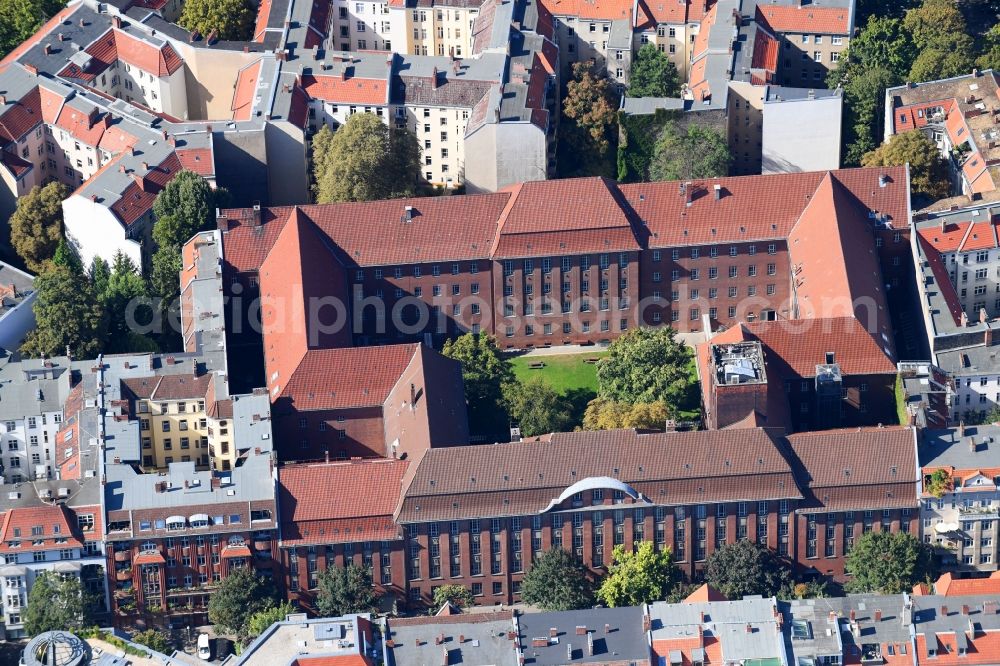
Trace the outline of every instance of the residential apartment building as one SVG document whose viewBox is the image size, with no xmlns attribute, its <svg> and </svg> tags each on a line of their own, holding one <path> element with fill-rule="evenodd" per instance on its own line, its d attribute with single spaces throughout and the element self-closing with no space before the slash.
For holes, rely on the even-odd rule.
<svg viewBox="0 0 1000 666">
<path fill-rule="evenodd" d="M 2 451 L 0 457 L 4 482 L 15 484 L 30 481 L 58 478 L 59 443 L 57 435 L 62 426 L 64 405 L 68 399 L 74 382 L 69 360 L 65 357 L 57 359 L 13 361 L 7 355 L 0 370 L 0 420 L 2 424 Z"/>
<path fill-rule="evenodd" d="M 794 0 L 788 3 L 756 3 L 755 21 L 778 38 L 781 64 L 778 82 L 785 86 L 804 88 L 824 87 L 827 74 L 834 69 L 847 48 L 854 29 L 855 2 L 848 0 L 835 0 L 831 2 L 810 2 L 806 0 Z"/>
<path fill-rule="evenodd" d="M 1000 438 L 1000 428 L 994 425 L 974 426 L 960 426 L 948 429 L 922 431 L 920 459 L 923 482 L 921 498 L 924 541 L 939 547 L 943 567 L 950 571 L 961 572 L 997 571 L 996 544 L 1000 534 L 1000 501 L 996 481 L 998 474 L 997 463 L 1000 459 L 996 438 Z M 947 482 L 939 488 L 931 487 L 930 478 L 943 471 Z"/>
<path fill-rule="evenodd" d="M 997 75 L 991 70 L 975 70 L 970 74 L 926 83 L 911 83 L 886 90 L 884 135 L 886 142 L 895 134 L 913 130 L 920 130 L 937 144 L 950 167 L 955 192 L 968 195 L 974 199 L 981 198 L 995 190 L 1000 182 L 996 168 L 1000 158 L 994 119 L 1000 111 L 996 103 L 998 87 Z"/>
<path fill-rule="evenodd" d="M 102 618 L 109 609 L 105 556 L 105 523 L 101 498 L 100 449 L 96 439 L 90 435 L 97 430 L 93 412 L 86 411 L 81 387 L 77 385 L 65 400 L 65 418 L 56 429 L 53 439 L 59 446 L 51 461 L 51 472 L 28 480 L 5 478 L 0 490 L 3 494 L 3 504 L 0 513 L 0 628 L 6 641 L 25 637 L 24 612 L 34 581 L 44 572 L 79 578 L 83 588 L 94 594 L 95 615 Z"/>
</svg>

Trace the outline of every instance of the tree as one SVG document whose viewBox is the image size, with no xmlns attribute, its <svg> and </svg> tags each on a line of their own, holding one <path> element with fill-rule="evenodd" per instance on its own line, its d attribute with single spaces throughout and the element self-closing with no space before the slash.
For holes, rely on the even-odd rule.
<svg viewBox="0 0 1000 666">
<path fill-rule="evenodd" d="M 720 177 L 727 175 L 732 158 L 726 138 L 720 131 L 691 123 L 684 129 L 677 122 L 671 121 L 666 123 L 655 145 L 653 157 L 650 166 L 650 179 L 655 180 L 684 180 Z"/>
<path fill-rule="evenodd" d="M 372 586 L 372 580 L 368 569 L 351 563 L 346 567 L 331 567 L 320 573 L 318 580 L 318 591 L 316 599 L 316 609 L 322 617 L 338 617 L 346 614 L 374 612 L 377 608 L 378 596 Z"/>
<path fill-rule="evenodd" d="M 747 539 L 743 539 L 734 543 L 726 544 L 714 552 L 707 560 L 705 570 L 705 580 L 730 599 L 737 600 L 749 595 L 758 595 L 769 597 L 777 595 L 790 581 L 790 571 L 786 564 L 781 561 L 774 552 Z"/>
<path fill-rule="evenodd" d="M 246 640 L 252 640 L 261 635 L 274 623 L 284 621 L 289 614 L 296 612 L 295 609 L 290 602 L 285 601 L 277 605 L 273 605 L 258 611 L 248 617 L 246 625 Z"/>
<path fill-rule="evenodd" d="M 931 578 L 934 573 L 934 562 L 932 548 L 908 533 L 880 531 L 863 534 L 846 555 L 845 570 L 851 577 L 845 586 L 848 592 L 890 594 L 899 594 L 910 590 L 914 584 Z"/>
<path fill-rule="evenodd" d="M 523 436 L 532 436 L 565 430 L 572 423 L 572 406 L 541 377 L 535 376 L 525 381 L 508 384 L 504 392 L 506 405 L 513 420 L 517 422 Z"/>
<path fill-rule="evenodd" d="M 470 429 L 474 434 L 491 435 L 507 430 L 507 417 L 504 405 L 504 387 L 514 382 L 514 375 L 509 363 L 502 357 L 494 339 L 487 335 L 469 332 L 452 340 L 445 341 L 442 354 L 460 362 L 469 414 Z"/>
<path fill-rule="evenodd" d="M 982 54 L 976 60 L 977 66 L 981 69 L 991 69 L 1000 70 L 1000 23 L 994 25 L 980 37 L 980 43 L 977 50 Z"/>
<path fill-rule="evenodd" d="M 154 629 L 148 629 L 137 633 L 132 636 L 131 641 L 138 644 L 143 645 L 157 652 L 169 655 L 174 649 L 168 637 L 162 633 Z"/>
<path fill-rule="evenodd" d="M 456 584 L 446 584 L 438 587 L 434 590 L 433 598 L 435 609 L 439 609 L 447 604 L 462 608 L 473 606 L 475 602 L 475 598 L 470 589 L 462 585 Z"/>
<path fill-rule="evenodd" d="M 189 31 L 196 31 L 207 39 L 211 34 L 220 40 L 245 41 L 251 39 L 254 19 L 254 8 L 245 0 L 186 0 L 177 23 Z"/>
<path fill-rule="evenodd" d="M 37 295 L 34 305 L 36 328 L 29 333 L 21 348 L 23 354 L 33 357 L 60 355 L 68 351 L 76 358 L 92 358 L 101 351 L 105 334 L 105 320 L 103 311 L 86 276 L 67 267 L 50 262 L 36 278 L 34 285 Z"/>
<path fill-rule="evenodd" d="M 956 0 L 923 0 L 920 6 L 908 10 L 903 20 L 903 25 L 911 35 L 915 46 L 921 51 L 928 48 L 938 47 L 952 43 L 956 36 L 963 35 L 967 36 L 967 28 L 965 20 L 961 12 L 958 8 Z"/>
<path fill-rule="evenodd" d="M 26 632 L 31 636 L 54 630 L 73 630 L 91 625 L 92 610 L 96 605 L 91 597 L 82 587 L 79 578 L 71 576 L 64 579 L 57 573 L 43 570 L 34 580 L 23 619 Z"/>
<path fill-rule="evenodd" d="M 92 281 L 99 300 L 109 318 L 107 352 L 112 353 L 122 353 L 132 351 L 141 336 L 134 333 L 129 324 L 138 323 L 135 319 L 129 320 L 130 315 L 135 318 L 153 315 L 146 306 L 129 310 L 129 303 L 140 302 L 149 298 L 147 284 L 142 278 L 133 262 L 119 251 L 114 258 L 113 267 L 107 276 L 103 276 L 103 269 L 95 265 L 103 287 L 101 291 L 97 291 L 97 283 Z"/>
<path fill-rule="evenodd" d="M 274 606 L 279 596 L 272 582 L 264 578 L 248 567 L 241 567 L 229 573 L 210 597 L 208 612 L 209 620 L 219 632 L 234 634 L 240 637 L 245 636 L 248 619 L 257 613 Z"/>
<path fill-rule="evenodd" d="M 846 109 L 844 116 L 844 133 L 846 150 L 843 159 L 845 165 L 859 165 L 865 153 L 872 151 L 878 147 L 883 129 L 885 89 L 899 82 L 887 69 L 876 67 L 868 70 L 863 70 L 848 79 L 844 85 L 844 105 Z"/>
<path fill-rule="evenodd" d="M 629 86 L 626 94 L 630 97 L 677 97 L 680 92 L 680 84 L 679 75 L 675 64 L 651 42 L 643 45 L 637 53 L 631 69 Z"/>
<path fill-rule="evenodd" d="M 912 42 L 912 38 L 900 19 L 872 16 L 858 35 L 852 39 L 848 48 L 840 59 L 836 68 L 828 74 L 827 85 L 832 88 L 843 86 L 847 80 L 864 72 L 874 69 L 883 69 L 890 73 L 894 80 L 902 81 L 910 70 L 917 51 Z"/>
<path fill-rule="evenodd" d="M 597 597 L 610 607 L 634 606 L 665 599 L 679 579 L 679 575 L 672 561 L 671 549 L 667 548 L 657 551 L 651 541 L 639 542 L 634 551 L 621 544 L 614 546 L 613 559 L 608 576 L 604 579 L 597 592 Z"/>
<path fill-rule="evenodd" d="M 45 261 L 53 257 L 63 235 L 62 228 L 63 224 L 62 201 L 69 196 L 69 190 L 65 185 L 54 181 L 42 187 L 36 185 L 25 195 L 17 199 L 16 209 L 9 219 L 11 243 L 15 251 L 25 263 L 28 269 L 34 272 L 40 272 Z"/>
<path fill-rule="evenodd" d="M 522 601 L 527 604 L 549 611 L 564 611 L 589 607 L 593 602 L 593 589 L 584 567 L 567 551 L 561 548 L 554 548 L 542 553 L 532 564 L 523 577 L 521 588 Z"/>
<path fill-rule="evenodd" d="M 587 406 L 583 419 L 583 430 L 606 430 L 622 428 L 632 428 L 644 430 L 664 430 L 666 421 L 670 416 L 666 403 L 660 401 L 649 403 L 640 403 L 630 404 L 599 397 L 591 401 Z"/>
<path fill-rule="evenodd" d="M 938 469 L 926 477 L 924 490 L 936 498 L 941 498 L 943 495 L 951 490 L 952 484 L 951 477 L 945 469 Z"/>
<path fill-rule="evenodd" d="M 947 165 L 942 157 L 936 144 L 921 131 L 915 130 L 893 135 L 889 141 L 863 156 L 862 163 L 865 167 L 888 166 L 896 166 L 909 163 L 911 191 L 935 199 L 947 197 L 950 191 L 950 184 Z"/>
<path fill-rule="evenodd" d="M 31 36 L 41 26 L 44 21 L 59 11 L 66 3 L 59 0 L 0 0 L 0 57 L 4 56 Z"/>
<path fill-rule="evenodd" d="M 631 329 L 610 345 L 608 355 L 600 360 L 597 365 L 598 394 L 602 397 L 631 404 L 662 401 L 672 413 L 684 408 L 693 398 L 694 384 L 688 370 L 692 357 L 690 349 L 676 339 L 676 331 L 668 327 L 654 329 L 643 327 Z"/>
<path fill-rule="evenodd" d="M 915 59 L 908 78 L 915 82 L 932 81 L 967 74 L 975 66 L 971 52 L 973 47 L 971 39 L 966 35 L 961 35 L 962 40 L 957 40 L 955 44 L 949 47 L 936 47 L 924 49 Z"/>
<path fill-rule="evenodd" d="M 567 94 L 563 101 L 563 114 L 574 122 L 588 136 L 593 148 L 601 154 L 607 154 L 613 140 L 613 133 L 617 120 L 617 105 L 614 100 L 610 83 L 594 63 L 587 61 L 574 63 L 572 70 L 572 78 L 567 85 Z"/>
<path fill-rule="evenodd" d="M 319 141 L 313 143 L 313 161 L 316 201 L 320 203 L 351 201 L 366 201 L 413 196 L 420 173 L 420 148 L 414 135 L 405 129 L 390 128 L 376 114 L 358 113 L 353 115 L 330 136 L 322 131 L 318 134 Z"/>
</svg>

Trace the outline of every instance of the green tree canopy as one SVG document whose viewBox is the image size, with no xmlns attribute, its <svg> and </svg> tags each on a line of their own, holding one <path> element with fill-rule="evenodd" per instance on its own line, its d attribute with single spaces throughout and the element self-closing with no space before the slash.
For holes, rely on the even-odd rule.
<svg viewBox="0 0 1000 666">
<path fill-rule="evenodd" d="M 678 71 L 673 62 L 653 43 L 649 42 L 643 45 L 637 52 L 631 68 L 629 84 L 626 94 L 630 97 L 677 97 L 680 92 L 680 79 Z"/>
<path fill-rule="evenodd" d="M 420 176 L 420 148 L 414 135 L 405 129 L 390 128 L 375 114 L 355 113 L 335 132 L 324 126 L 313 139 L 312 152 L 314 187 L 317 203 L 350 201 L 366 201 L 413 196 Z"/>
<path fill-rule="evenodd" d="M 936 144 L 921 131 L 914 130 L 893 135 L 888 142 L 863 156 L 862 163 L 865 167 L 910 165 L 910 183 L 912 192 L 934 199 L 947 197 L 951 189 L 947 165 L 942 157 Z"/>
<path fill-rule="evenodd" d="M 44 571 L 37 575 L 28 598 L 23 620 L 26 632 L 31 636 L 54 630 L 73 630 L 92 625 L 92 613 L 96 606 L 95 601 L 83 588 L 78 578 L 70 576 L 64 579 L 56 572 Z"/>
<path fill-rule="evenodd" d="M 486 334 L 477 334 L 469 332 L 452 340 L 446 341 L 442 350 L 443 355 L 461 362 L 465 393 L 469 413 L 470 429 L 474 434 L 491 435 L 506 431 L 508 426 L 504 397 L 504 389 L 515 381 L 510 364 L 502 357 L 494 339 Z"/>
<path fill-rule="evenodd" d="M 693 355 L 689 348 L 676 339 L 676 331 L 670 327 L 652 328 L 643 327 L 631 329 L 609 345 L 609 354 L 597 363 L 598 395 L 614 401 L 633 404 L 663 402 L 673 414 L 687 406 L 693 398 L 694 385 L 688 370 Z"/>
<path fill-rule="evenodd" d="M 613 561 L 605 578 L 597 591 L 598 598 L 610 607 L 629 606 L 639 605 L 665 599 L 679 579 L 679 574 L 672 561 L 671 550 L 667 548 L 657 551 L 651 541 L 639 542 L 634 551 L 622 545 L 614 546 Z"/>
<path fill-rule="evenodd" d="M 62 201 L 69 196 L 69 190 L 65 185 L 54 181 L 42 187 L 36 185 L 25 195 L 17 199 L 16 209 L 9 219 L 12 247 L 30 271 L 37 272 L 42 270 L 44 262 L 53 258 L 60 242 L 63 238 L 63 224 Z"/>
<path fill-rule="evenodd" d="M 790 581 L 790 571 L 787 565 L 779 559 L 774 552 L 747 539 L 743 539 L 734 543 L 726 544 L 714 552 L 707 560 L 705 570 L 705 580 L 725 595 L 728 599 L 737 600 L 749 595 L 776 596 Z"/>
<path fill-rule="evenodd" d="M 646 430 L 663 430 L 670 413 L 666 404 L 661 401 L 649 403 L 637 403 L 631 404 L 598 397 L 588 403 L 583 419 L 583 430 L 593 431 L 626 428 L 632 428 Z"/>
<path fill-rule="evenodd" d="M 654 152 L 649 171 L 651 180 L 682 180 L 712 178 L 728 175 L 728 171 L 732 158 L 726 137 L 720 131 L 690 123 L 685 127 L 681 127 L 676 121 L 668 121 L 664 126 L 654 148 Z"/>
<path fill-rule="evenodd" d="M 994 69 L 1000 71 L 1000 22 L 994 25 L 980 37 L 980 42 L 978 46 L 978 50 L 980 54 L 976 61 L 977 66 L 981 69 Z"/>
<path fill-rule="evenodd" d="M 229 573 L 210 597 L 208 612 L 209 620 L 219 632 L 233 634 L 240 638 L 245 637 L 249 618 L 259 612 L 275 606 L 279 595 L 272 582 L 264 578 L 248 567 L 241 567 Z"/>
<path fill-rule="evenodd" d="M 607 152 L 613 139 L 613 131 L 616 124 L 616 113 L 617 107 L 609 81 L 595 64 L 589 61 L 573 63 L 571 80 L 567 83 L 567 94 L 563 101 L 563 114 L 574 121 L 576 125 L 587 133 L 595 149 L 602 153 Z"/>
<path fill-rule="evenodd" d="M 322 617 L 337 617 L 347 614 L 373 612 L 377 610 L 378 596 L 373 588 L 371 575 L 368 569 L 351 563 L 346 567 L 331 567 L 320 573 L 318 579 L 318 591 L 316 599 L 316 610 Z"/>
<path fill-rule="evenodd" d="M 506 386 L 504 391 L 505 401 L 511 416 L 518 424 L 523 436 L 532 436 L 564 430 L 572 424 L 572 405 L 549 385 L 542 377 L 535 376 L 523 381 L 516 381 Z"/>
<path fill-rule="evenodd" d="M 296 612 L 292 604 L 287 601 L 280 603 L 258 611 L 248 617 L 246 625 L 246 640 L 251 641 L 265 632 L 273 623 L 284 621 L 289 614 Z"/>
<path fill-rule="evenodd" d="M 593 602 L 593 588 L 584 568 L 570 553 L 561 548 L 554 548 L 544 552 L 533 562 L 523 578 L 521 586 L 521 593 L 523 602 L 543 610 L 560 611 L 579 609 L 591 606 Z"/>
<path fill-rule="evenodd" d="M 433 598 L 435 611 L 449 603 L 458 608 L 466 608 L 474 605 L 475 598 L 470 589 L 464 585 L 456 584 L 446 584 L 437 587 L 434 591 Z"/>
<path fill-rule="evenodd" d="M 34 284 L 37 294 L 34 306 L 36 328 L 29 333 L 21 348 L 23 354 L 33 357 L 61 355 L 68 350 L 75 358 L 92 358 L 101 351 L 106 331 L 105 316 L 87 276 L 66 266 L 49 262 L 35 280 Z"/>
<path fill-rule="evenodd" d="M 965 20 L 957 5 L 957 0 L 923 0 L 920 6 L 912 8 L 907 11 L 903 20 L 903 24 L 912 37 L 914 45 L 921 51 L 928 48 L 940 47 L 952 44 L 957 36 L 966 35 L 967 29 Z"/>
<path fill-rule="evenodd" d="M 886 69 L 879 67 L 859 71 L 844 82 L 844 139 L 846 148 L 843 160 L 846 165 L 860 165 L 864 154 L 876 149 L 880 142 L 883 129 L 885 88 L 898 84 L 897 79 Z"/>
<path fill-rule="evenodd" d="M 174 649 L 169 638 L 164 634 L 154 629 L 148 629 L 143 631 L 133 634 L 131 639 L 133 643 L 140 644 L 160 653 L 169 655 Z"/>
<path fill-rule="evenodd" d="M 829 72 L 827 84 L 832 87 L 843 86 L 848 79 L 865 71 L 877 68 L 883 69 L 890 73 L 893 79 L 901 81 L 908 75 L 917 51 L 914 46 L 909 32 L 900 19 L 872 16 L 859 34 L 851 40 L 849 47 L 839 60 L 837 68 Z"/>
<path fill-rule="evenodd" d="M 108 335 L 107 352 L 112 353 L 121 353 L 139 350 L 134 349 L 137 336 L 129 326 L 128 313 L 132 311 L 133 323 L 147 323 L 152 313 L 147 305 L 136 307 L 132 302 L 145 302 L 149 297 L 147 283 L 139 274 L 138 269 L 130 259 L 119 251 L 114 258 L 113 266 L 105 277 L 104 271 L 107 265 L 99 266 L 96 262 L 92 267 L 92 276 L 91 281 L 100 303 L 108 315 Z M 98 292 L 98 279 L 103 287 Z"/>
<path fill-rule="evenodd" d="M 893 533 L 882 531 L 865 533 L 857 540 L 847 555 L 844 568 L 851 577 L 845 587 L 850 592 L 862 592 L 886 594 L 897 594 L 910 591 L 915 584 L 931 578 L 935 569 L 932 549 L 911 534 L 899 532 Z"/>
<path fill-rule="evenodd" d="M 247 0 L 186 0 L 177 23 L 189 31 L 196 31 L 205 38 L 214 33 L 217 38 L 223 40 L 246 41 L 253 37 L 252 33 L 255 15 L 254 8 Z"/>
</svg>

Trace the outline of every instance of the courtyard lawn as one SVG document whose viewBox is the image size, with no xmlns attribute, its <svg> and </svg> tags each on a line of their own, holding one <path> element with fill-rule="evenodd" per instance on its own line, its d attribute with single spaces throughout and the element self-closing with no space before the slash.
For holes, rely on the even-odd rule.
<svg viewBox="0 0 1000 666">
<path fill-rule="evenodd" d="M 584 362 L 588 359 L 599 358 L 607 355 L 606 351 L 589 352 L 563 355 L 539 356 L 517 356 L 509 359 L 518 380 L 524 381 L 532 377 L 541 376 L 553 389 L 564 395 L 569 391 L 582 389 L 596 395 L 597 389 L 596 364 Z M 542 362 L 545 366 L 534 370 L 529 366 Z"/>
</svg>

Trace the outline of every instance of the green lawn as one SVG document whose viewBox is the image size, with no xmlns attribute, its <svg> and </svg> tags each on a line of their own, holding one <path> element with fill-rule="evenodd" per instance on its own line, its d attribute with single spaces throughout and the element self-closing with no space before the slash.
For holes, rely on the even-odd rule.
<svg viewBox="0 0 1000 666">
<path fill-rule="evenodd" d="M 554 389 L 563 394 L 573 389 L 583 389 L 597 394 L 596 364 L 586 363 L 586 359 L 606 356 L 606 350 L 575 354 L 546 356 L 517 356 L 509 359 L 516 377 L 522 381 L 537 376 L 544 378 Z M 530 369 L 529 364 L 543 362 L 546 367 L 539 369 Z"/>
</svg>

